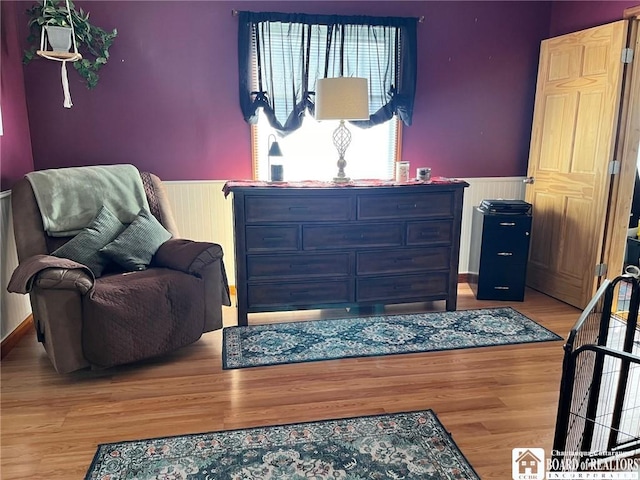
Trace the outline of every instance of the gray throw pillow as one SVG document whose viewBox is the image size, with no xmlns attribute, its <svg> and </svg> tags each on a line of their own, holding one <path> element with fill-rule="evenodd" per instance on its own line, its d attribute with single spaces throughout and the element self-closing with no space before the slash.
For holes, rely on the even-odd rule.
<svg viewBox="0 0 640 480">
<path fill-rule="evenodd" d="M 135 220 L 114 240 L 102 248 L 100 252 L 104 255 L 117 263 L 125 269 L 130 271 L 137 270 L 144 270 L 151 262 L 153 256 L 161 245 L 173 236 L 169 233 L 151 213 L 143 209 L 139 213 Z"/>
<path fill-rule="evenodd" d="M 91 269 L 95 277 L 100 277 L 104 269 L 110 260 L 99 253 L 100 249 L 115 239 L 126 228 L 108 208 L 103 206 L 90 225 L 84 229 L 61 247 L 52 252 L 52 255 L 73 260 L 86 266 Z"/>
</svg>

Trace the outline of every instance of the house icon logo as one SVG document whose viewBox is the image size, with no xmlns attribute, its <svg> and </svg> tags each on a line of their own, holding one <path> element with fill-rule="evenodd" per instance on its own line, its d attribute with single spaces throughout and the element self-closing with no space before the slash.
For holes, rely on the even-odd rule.
<svg viewBox="0 0 640 480">
<path fill-rule="evenodd" d="M 544 464 L 545 466 L 544 449 L 540 448 L 514 448 L 512 451 L 512 476 L 513 480 L 544 480 L 545 474 Z"/>
</svg>

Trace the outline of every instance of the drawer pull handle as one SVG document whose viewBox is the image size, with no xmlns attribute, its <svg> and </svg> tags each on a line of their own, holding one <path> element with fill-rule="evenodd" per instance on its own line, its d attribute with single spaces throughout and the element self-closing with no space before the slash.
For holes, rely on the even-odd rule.
<svg viewBox="0 0 640 480">
<path fill-rule="evenodd" d="M 291 269 L 303 267 L 307 267 L 310 265 L 307 263 L 302 263 L 294 264 L 296 263 L 292 263 L 290 264 L 289 265 L 290 270 Z"/>
<path fill-rule="evenodd" d="M 290 206 L 289 209 L 290 211 L 299 210 L 306 210 L 309 208 L 306 206 Z"/>
<path fill-rule="evenodd" d="M 345 234 L 342 238 L 344 240 L 354 240 L 363 239 L 365 238 L 365 234 L 355 235 L 349 235 Z"/>
<path fill-rule="evenodd" d="M 410 209 L 414 209 L 417 208 L 417 204 L 413 203 L 414 204 L 399 204 L 397 205 L 397 209 L 402 210 Z"/>
<path fill-rule="evenodd" d="M 310 291 L 308 290 L 304 290 L 300 291 L 295 291 L 289 292 L 290 297 L 298 296 L 302 295 L 306 295 L 310 293 Z"/>
<path fill-rule="evenodd" d="M 514 222 L 500 222 L 499 225 L 502 226 L 514 226 L 517 224 Z"/>
<path fill-rule="evenodd" d="M 498 252 L 497 255 L 500 256 L 511 256 L 514 254 L 511 252 Z"/>
<path fill-rule="evenodd" d="M 507 286 L 495 286 L 494 289 L 499 290 L 508 290 L 511 288 Z"/>
<path fill-rule="evenodd" d="M 282 240 L 284 238 L 281 236 L 275 236 L 271 237 L 263 237 L 263 241 L 267 242 L 276 241 Z"/>
</svg>

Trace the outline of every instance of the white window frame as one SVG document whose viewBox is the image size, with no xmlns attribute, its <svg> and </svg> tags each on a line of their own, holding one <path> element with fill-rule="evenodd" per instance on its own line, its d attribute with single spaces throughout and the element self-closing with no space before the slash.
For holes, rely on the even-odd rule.
<svg viewBox="0 0 640 480">
<path fill-rule="evenodd" d="M 316 121 L 310 113 L 306 112 L 301 128 L 283 137 L 271 126 L 260 108 L 257 123 L 251 126 L 252 167 L 254 180 L 269 181 L 269 162 L 284 165 L 284 181 L 314 180 L 329 181 L 337 174 L 337 162 L 339 155 L 333 144 L 332 133 L 338 125 L 338 121 Z M 347 176 L 353 179 L 375 179 L 388 180 L 394 177 L 395 163 L 401 160 L 402 123 L 396 114 L 383 124 L 364 129 L 345 123 L 352 135 L 352 140 L 345 154 L 346 165 L 345 172 Z M 283 157 L 268 157 L 269 148 L 273 138 L 273 134 L 281 147 Z M 258 91 L 257 66 L 257 57 L 252 58 L 252 90 Z M 386 142 L 381 143 L 380 138 L 386 138 Z M 375 167 L 368 166 L 375 161 Z M 303 140 L 297 141 L 303 135 Z"/>
</svg>

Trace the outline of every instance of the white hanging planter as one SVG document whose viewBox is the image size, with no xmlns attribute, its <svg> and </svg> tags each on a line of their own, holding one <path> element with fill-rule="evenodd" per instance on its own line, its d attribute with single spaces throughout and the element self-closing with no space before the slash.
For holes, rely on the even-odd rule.
<svg viewBox="0 0 640 480">
<path fill-rule="evenodd" d="M 69 52 L 72 45 L 72 29 L 69 27 L 65 27 L 45 25 L 46 34 L 48 43 L 54 52 Z"/>
<path fill-rule="evenodd" d="M 70 109 L 73 106 L 70 93 L 66 65 L 67 61 L 75 62 L 82 59 L 82 56 L 78 53 L 73 24 L 69 3 L 69 0 L 66 0 L 67 16 L 70 27 L 65 27 L 50 25 L 44 25 L 41 31 L 40 49 L 36 53 L 40 56 L 47 59 L 59 61 L 62 63 L 61 70 L 61 79 L 64 97 L 63 106 Z M 51 47 L 51 51 L 46 47 Z M 69 51 L 73 47 L 72 52 Z"/>
<path fill-rule="evenodd" d="M 48 59 L 62 61 L 74 61 L 81 60 L 82 56 L 78 53 L 74 35 L 74 31 L 72 27 L 63 27 L 51 25 L 44 25 L 41 31 L 40 48 L 36 53 L 40 56 Z"/>
</svg>

